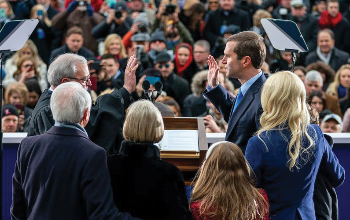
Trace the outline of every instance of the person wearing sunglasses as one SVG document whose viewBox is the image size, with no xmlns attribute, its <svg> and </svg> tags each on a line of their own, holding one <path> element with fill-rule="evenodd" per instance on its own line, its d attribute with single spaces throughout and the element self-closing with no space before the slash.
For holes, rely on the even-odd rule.
<svg viewBox="0 0 350 220">
<path fill-rule="evenodd" d="M 174 98 L 176 102 L 178 102 L 182 110 L 183 105 L 183 102 L 188 95 L 190 94 L 189 89 L 189 85 L 187 81 L 179 76 L 173 72 L 174 70 L 174 64 L 172 60 L 170 55 L 166 52 L 161 52 L 156 56 L 156 60 L 155 68 L 159 70 L 161 73 L 163 81 L 163 91 L 165 91 L 166 92 L 168 96 L 170 96 Z"/>
</svg>

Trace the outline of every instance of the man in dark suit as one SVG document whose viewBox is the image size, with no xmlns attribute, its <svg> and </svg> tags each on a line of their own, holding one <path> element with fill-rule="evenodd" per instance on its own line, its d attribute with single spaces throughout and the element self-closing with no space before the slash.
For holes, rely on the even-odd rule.
<svg viewBox="0 0 350 220">
<path fill-rule="evenodd" d="M 126 109 L 132 101 L 130 93 L 134 91 L 136 86 L 136 79 L 135 72 L 138 66 L 136 63 L 136 57 L 132 56 L 128 61 L 125 72 L 125 84 L 120 90 L 116 90 L 109 94 L 99 97 L 91 108 L 90 114 L 91 114 L 89 122 L 86 127 L 87 132 L 91 140 L 96 144 L 104 148 L 108 154 L 118 153 L 120 144 L 123 139 L 122 134 L 123 119 L 125 114 Z M 44 91 L 39 100 L 29 120 L 29 127 L 28 136 L 43 134 L 54 125 L 50 104 L 50 100 L 52 93 L 56 87 L 63 83 L 74 81 L 79 82 L 86 90 L 91 84 L 90 77 L 86 59 L 81 56 L 73 54 L 63 54 L 55 59 L 49 67 L 48 74 L 48 80 L 50 84 L 50 89 Z"/>
<path fill-rule="evenodd" d="M 318 36 L 317 42 L 317 46 L 316 50 L 310 53 L 306 56 L 305 65 L 306 66 L 312 63 L 319 61 L 321 61 L 331 66 L 334 71 L 338 71 L 339 68 L 343 65 L 348 63 L 349 58 L 349 54 L 335 47 L 335 42 L 334 33 L 329 29 L 324 29 L 319 31 Z"/>
<path fill-rule="evenodd" d="M 67 30 L 65 41 L 65 45 L 62 46 L 52 51 L 49 61 L 50 63 L 58 56 L 62 54 L 68 53 L 72 53 L 77 54 L 84 57 L 88 60 L 94 60 L 95 56 L 93 52 L 83 46 L 84 40 L 83 34 L 83 30 L 79 27 L 73 27 Z"/>
<path fill-rule="evenodd" d="M 90 141 L 84 128 L 89 121 L 91 102 L 90 94 L 77 82 L 70 82 L 58 86 L 53 93 L 51 99 L 52 114 L 56 124 L 43 135 L 28 137 L 22 141 L 18 150 L 18 155 L 13 178 L 13 200 L 11 208 L 12 219 L 48 219 L 52 220 L 71 219 L 79 220 L 88 219 L 134 219 L 128 214 L 119 213 L 113 202 L 113 196 L 106 161 L 106 153 L 104 149 Z"/>
<path fill-rule="evenodd" d="M 218 65 L 213 57 L 209 56 L 208 62 L 209 66 L 208 79 L 208 84 L 207 88 L 204 92 L 204 96 L 212 102 L 216 108 L 220 111 L 228 125 L 225 140 L 232 142 L 238 145 L 244 152 L 249 138 L 253 136 L 260 126 L 260 117 L 262 110 L 260 99 L 262 86 L 266 79 L 260 68 L 264 62 L 266 55 L 266 51 L 262 37 L 251 31 L 243 31 L 228 38 L 225 49 L 225 55 L 222 61 L 226 68 L 226 76 L 238 79 L 242 85 L 236 98 L 232 99 L 225 89 L 219 83 L 218 75 L 219 71 Z"/>
<path fill-rule="evenodd" d="M 249 30 L 250 20 L 249 15 L 246 11 L 242 10 L 235 6 L 235 0 L 226 0 L 224 1 L 220 1 L 220 9 L 213 11 L 208 14 L 208 19 L 205 26 L 204 31 L 204 37 L 210 44 L 212 48 L 213 48 L 218 37 L 222 36 L 227 27 L 231 24 L 239 26 L 242 31 Z"/>
</svg>

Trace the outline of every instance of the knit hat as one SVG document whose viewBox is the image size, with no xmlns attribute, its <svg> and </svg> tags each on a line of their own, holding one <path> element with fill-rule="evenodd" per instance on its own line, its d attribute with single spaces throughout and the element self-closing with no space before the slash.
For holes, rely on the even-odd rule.
<svg viewBox="0 0 350 220">
<path fill-rule="evenodd" d="M 145 33 L 143 33 L 139 32 L 139 33 L 133 35 L 131 39 L 131 41 L 136 42 L 149 41 L 150 39 L 150 38 L 149 34 Z"/>
<path fill-rule="evenodd" d="M 5 104 L 4 106 L 3 104 L 2 111 L 2 117 L 10 115 L 14 115 L 18 117 L 19 117 L 19 114 L 17 109 L 14 105 L 10 104 Z"/>
<path fill-rule="evenodd" d="M 224 34 L 233 34 L 231 35 L 236 34 L 240 32 L 241 32 L 241 30 L 239 26 L 231 24 L 231 25 L 228 26 L 224 32 Z"/>
<path fill-rule="evenodd" d="M 149 26 L 149 23 L 147 15 L 145 12 L 140 12 L 142 13 L 138 13 L 140 14 L 134 19 L 133 23 L 137 23 L 137 22 L 147 25 L 145 26 Z"/>
<path fill-rule="evenodd" d="M 115 11 L 120 11 L 122 10 L 127 11 L 127 7 L 126 2 L 122 1 L 118 1 L 120 2 L 116 2 L 114 6 Z"/>
<path fill-rule="evenodd" d="M 157 31 L 153 33 L 152 33 L 150 41 L 150 43 L 157 41 L 161 41 L 165 43 L 166 45 L 167 41 L 166 39 L 163 31 Z"/>
<path fill-rule="evenodd" d="M 162 63 L 166 62 L 171 61 L 171 57 L 167 52 L 163 51 L 159 53 L 156 57 L 156 63 Z"/>
<path fill-rule="evenodd" d="M 145 70 L 143 74 L 143 75 L 150 76 L 161 77 L 161 72 L 158 70 L 154 68 L 149 68 Z"/>
</svg>

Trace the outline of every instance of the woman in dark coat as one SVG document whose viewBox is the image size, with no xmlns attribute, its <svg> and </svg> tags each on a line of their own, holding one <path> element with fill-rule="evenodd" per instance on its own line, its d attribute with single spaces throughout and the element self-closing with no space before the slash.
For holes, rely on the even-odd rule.
<svg viewBox="0 0 350 220">
<path fill-rule="evenodd" d="M 182 174 L 177 167 L 160 159 L 160 152 L 158 147 L 153 144 L 163 139 L 164 127 L 162 117 L 159 111 L 150 101 L 142 100 L 131 105 L 128 110 L 123 129 L 123 134 L 125 141 L 123 142 L 118 155 L 113 155 L 108 158 L 108 165 L 115 204 L 121 212 L 127 212 L 136 217 L 146 220 L 155 220 L 159 219 L 174 220 L 191 219 L 191 214 L 186 196 L 184 180 Z"/>
</svg>

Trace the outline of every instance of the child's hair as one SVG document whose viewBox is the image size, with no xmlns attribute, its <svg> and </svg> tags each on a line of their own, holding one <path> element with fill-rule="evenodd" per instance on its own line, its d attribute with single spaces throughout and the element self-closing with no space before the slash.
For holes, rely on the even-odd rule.
<svg viewBox="0 0 350 220">
<path fill-rule="evenodd" d="M 263 219 L 268 212 L 269 208 L 268 204 L 258 189 L 255 188 L 251 176 L 251 169 L 244 156 L 240 148 L 235 144 L 228 142 L 220 142 L 211 146 L 207 153 L 207 157 L 196 177 L 197 179 L 190 202 L 200 202 L 200 215 L 204 215 L 211 219 L 243 219 L 248 220 Z"/>
</svg>

